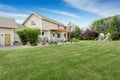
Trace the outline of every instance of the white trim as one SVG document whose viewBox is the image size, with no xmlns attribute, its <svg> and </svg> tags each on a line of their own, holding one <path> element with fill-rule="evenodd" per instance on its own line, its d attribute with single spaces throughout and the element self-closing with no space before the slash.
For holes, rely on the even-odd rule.
<svg viewBox="0 0 120 80">
<path fill-rule="evenodd" d="M 2 38 L 3 36 L 3 41 L 2 45 L 5 46 L 5 40 L 4 42 L 5 37 L 4 39 L 4 32 L 3 34 Z"/>
<path fill-rule="evenodd" d="M 67 26 L 59 22 L 52 19 L 46 17 L 38 14 L 34 12 L 30 13 L 29 15 L 22 24 L 24 25 L 29 18 L 33 15 L 35 15 L 39 17 L 41 19 L 49 21 L 58 25 L 65 27 L 67 27 Z"/>
</svg>

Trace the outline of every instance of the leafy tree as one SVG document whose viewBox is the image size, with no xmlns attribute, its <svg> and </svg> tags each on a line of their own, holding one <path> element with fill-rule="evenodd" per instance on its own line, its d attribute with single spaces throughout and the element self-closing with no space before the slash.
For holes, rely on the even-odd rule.
<svg viewBox="0 0 120 80">
<path fill-rule="evenodd" d="M 120 25 L 120 20 L 119 22 L 118 16 L 115 16 L 109 26 L 109 28 L 107 28 L 107 32 L 111 33 L 112 34 L 112 38 L 113 40 L 117 40 L 120 39 L 119 35 L 120 33 L 119 29 Z M 118 36 L 118 37 L 117 38 L 117 36 Z"/>
<path fill-rule="evenodd" d="M 98 20 L 94 21 L 91 26 L 91 29 L 94 30 L 98 31 L 100 34 L 101 32 L 106 34 L 107 33 L 111 33 L 112 34 L 112 38 L 113 40 L 117 40 L 120 39 L 120 35 L 119 37 L 120 31 L 120 15 L 116 15 L 116 16 L 109 17 Z"/>
<path fill-rule="evenodd" d="M 76 26 L 73 22 L 70 22 L 66 25 L 68 26 L 68 30 L 72 32 L 73 31 L 75 30 Z"/>
<path fill-rule="evenodd" d="M 75 38 L 79 38 L 79 37 L 81 33 L 81 31 L 79 27 L 76 27 L 74 32 L 74 36 Z"/>
<path fill-rule="evenodd" d="M 79 38 L 80 35 L 82 31 L 79 27 L 80 26 L 78 26 L 71 22 L 70 22 L 66 25 L 68 25 L 68 30 L 70 30 L 70 38 Z"/>
<path fill-rule="evenodd" d="M 91 30 L 87 29 L 85 32 L 80 35 L 80 39 L 85 40 L 92 40 L 97 39 L 99 33 L 93 30 Z"/>
</svg>

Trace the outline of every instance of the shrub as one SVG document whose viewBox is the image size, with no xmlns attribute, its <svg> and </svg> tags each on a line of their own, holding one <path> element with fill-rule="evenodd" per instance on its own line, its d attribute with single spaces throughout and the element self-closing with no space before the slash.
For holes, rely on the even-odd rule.
<svg viewBox="0 0 120 80">
<path fill-rule="evenodd" d="M 53 42 L 51 41 L 47 43 L 50 45 L 53 45 Z"/>
<path fill-rule="evenodd" d="M 27 28 L 20 30 L 16 31 L 23 45 L 24 45 L 28 42 L 30 42 L 31 46 L 36 46 L 37 45 L 38 37 L 38 36 L 40 32 L 40 30 L 35 28 Z"/>
<path fill-rule="evenodd" d="M 14 41 L 14 43 L 19 43 L 19 41 Z"/>
<path fill-rule="evenodd" d="M 37 45 L 38 37 L 38 36 L 40 32 L 40 30 L 35 28 L 27 28 L 25 29 L 27 37 L 31 45 L 35 45 L 33 46 Z"/>
<path fill-rule="evenodd" d="M 42 41 L 42 45 L 45 45 L 46 43 L 46 41 Z"/>
<path fill-rule="evenodd" d="M 47 43 L 50 45 L 57 45 L 59 43 L 56 41 L 51 41 Z"/>
<path fill-rule="evenodd" d="M 120 40 L 120 31 L 119 33 L 115 33 L 111 34 L 112 36 L 111 35 L 112 40 Z"/>
<path fill-rule="evenodd" d="M 20 45 L 20 42 L 18 41 L 14 41 L 14 43 L 12 44 L 16 45 Z"/>
<path fill-rule="evenodd" d="M 72 38 L 72 42 L 79 42 L 79 39 L 77 38 Z"/>
<path fill-rule="evenodd" d="M 38 43 L 35 43 L 31 44 L 31 46 L 36 46 L 37 44 Z"/>
<path fill-rule="evenodd" d="M 80 35 L 80 39 L 85 40 L 93 40 L 97 38 L 99 34 L 98 32 L 91 30 L 87 29 L 84 33 Z"/>
<path fill-rule="evenodd" d="M 18 35 L 22 44 L 25 45 L 28 41 L 28 40 L 25 30 L 24 29 L 22 30 L 17 30 L 16 32 Z"/>
</svg>

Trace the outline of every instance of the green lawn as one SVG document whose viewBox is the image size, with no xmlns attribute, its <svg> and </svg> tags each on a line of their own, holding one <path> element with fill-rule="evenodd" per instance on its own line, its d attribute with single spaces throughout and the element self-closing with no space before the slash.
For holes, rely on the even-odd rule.
<svg viewBox="0 0 120 80">
<path fill-rule="evenodd" d="M 76 43 L 60 45 L 53 46 L 41 47 L 26 49 L 21 49 L 4 51 L 0 51 L 0 80 L 120 80 L 120 41 L 107 42 L 87 41 L 81 41 L 77 43 Z"/>
</svg>

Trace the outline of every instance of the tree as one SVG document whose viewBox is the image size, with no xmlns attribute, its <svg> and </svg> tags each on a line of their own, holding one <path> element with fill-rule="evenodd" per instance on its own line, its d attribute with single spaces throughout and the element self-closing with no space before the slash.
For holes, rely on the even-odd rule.
<svg viewBox="0 0 120 80">
<path fill-rule="evenodd" d="M 79 27 L 80 26 L 78 26 L 71 22 L 70 22 L 66 25 L 68 25 L 68 29 L 70 32 L 70 38 L 79 38 L 80 35 L 82 31 Z"/>
<path fill-rule="evenodd" d="M 109 17 L 98 20 L 94 21 L 91 26 L 92 31 L 93 30 L 96 30 L 97 32 L 106 34 L 107 33 L 111 33 L 113 41 L 114 40 L 116 40 L 120 39 L 120 15 L 116 15 L 116 16 Z"/>
<path fill-rule="evenodd" d="M 72 32 L 73 30 L 74 32 L 76 27 L 78 27 L 74 24 L 76 23 L 70 22 L 66 25 L 68 26 L 68 30 Z"/>
<path fill-rule="evenodd" d="M 75 38 L 79 38 L 79 37 L 81 33 L 81 29 L 78 27 L 76 27 L 74 32 L 74 36 Z"/>
<path fill-rule="evenodd" d="M 93 30 L 91 30 L 87 29 L 85 32 L 80 35 L 80 39 L 85 40 L 93 40 L 97 39 L 99 33 Z"/>
<path fill-rule="evenodd" d="M 118 18 L 118 16 L 115 16 L 110 24 L 108 30 L 107 28 L 107 32 L 111 33 L 112 37 L 113 40 L 117 40 L 120 39 L 119 33 L 120 34 L 119 28 L 120 26 L 120 22 Z"/>
</svg>

